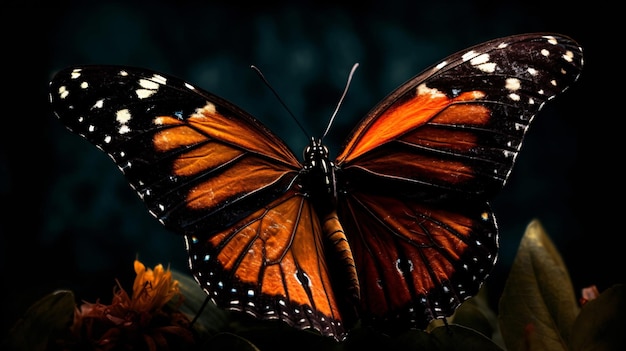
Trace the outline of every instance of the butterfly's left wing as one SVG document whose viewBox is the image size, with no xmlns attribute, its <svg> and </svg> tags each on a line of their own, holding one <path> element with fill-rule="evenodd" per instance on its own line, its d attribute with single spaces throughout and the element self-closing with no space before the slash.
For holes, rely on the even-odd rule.
<svg viewBox="0 0 626 351">
<path fill-rule="evenodd" d="M 526 132 L 533 118 L 546 102 L 565 90 L 578 79 L 583 63 L 582 51 L 576 42 L 565 36 L 548 34 L 527 34 L 493 40 L 452 55 L 402 85 L 374 108 L 356 128 L 336 160 L 340 199 L 338 213 L 353 251 L 361 287 L 363 317 L 422 328 L 431 320 L 451 315 L 462 301 L 475 294 L 495 263 L 498 245 L 497 226 L 488 202 L 503 186 L 512 168 Z"/>
<path fill-rule="evenodd" d="M 249 313 L 263 319 L 277 319 L 302 329 L 313 328 L 328 336 L 345 338 L 345 331 L 330 281 L 322 241 L 322 231 L 316 214 L 297 182 L 303 168 L 286 144 L 251 116 L 231 103 L 176 78 L 145 69 L 113 66 L 83 66 L 62 70 L 55 75 L 50 87 L 51 104 L 58 117 L 68 128 L 86 139 L 109 155 L 144 202 L 152 215 L 174 232 L 185 236 L 192 272 L 201 286 L 220 307 Z"/>
</svg>

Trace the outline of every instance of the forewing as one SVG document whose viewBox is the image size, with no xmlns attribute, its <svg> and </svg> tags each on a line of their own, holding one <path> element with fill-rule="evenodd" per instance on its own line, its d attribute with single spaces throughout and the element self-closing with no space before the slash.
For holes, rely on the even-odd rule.
<svg viewBox="0 0 626 351">
<path fill-rule="evenodd" d="M 570 38 L 552 34 L 527 34 L 492 40 L 452 55 L 405 83 L 375 107 L 355 129 L 336 162 L 354 188 L 365 191 L 373 181 L 388 191 L 421 197 L 431 196 L 491 197 L 502 188 L 512 168 L 526 132 L 533 118 L 546 102 L 565 90 L 577 80 L 583 65 L 582 49 Z"/>
<path fill-rule="evenodd" d="M 110 156 L 145 203 L 151 213 L 169 228 L 180 234 L 202 232 L 206 235 L 225 228 L 282 195 L 291 185 L 301 166 L 295 157 L 283 142 L 248 114 L 227 101 L 176 78 L 144 69 L 112 66 L 85 66 L 65 69 L 56 74 L 50 85 L 50 99 L 55 113 L 69 129 L 85 138 Z"/>
</svg>

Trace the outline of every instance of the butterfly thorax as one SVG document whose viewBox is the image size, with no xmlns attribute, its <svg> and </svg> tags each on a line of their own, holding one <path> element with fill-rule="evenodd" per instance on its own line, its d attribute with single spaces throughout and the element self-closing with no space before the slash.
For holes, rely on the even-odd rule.
<svg viewBox="0 0 626 351">
<path fill-rule="evenodd" d="M 334 165 L 329 156 L 329 152 L 327 147 L 323 145 L 320 139 L 311 138 L 309 145 L 303 151 L 304 160 L 303 175 L 303 185 L 305 193 L 309 196 L 316 210 L 321 214 L 325 214 L 335 209 L 337 197 L 336 185 L 334 169 Z"/>
</svg>

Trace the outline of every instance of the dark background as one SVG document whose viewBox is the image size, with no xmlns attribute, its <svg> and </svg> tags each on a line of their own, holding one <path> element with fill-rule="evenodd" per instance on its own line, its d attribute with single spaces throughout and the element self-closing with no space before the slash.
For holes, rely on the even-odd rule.
<svg viewBox="0 0 626 351">
<path fill-rule="evenodd" d="M 44 8 L 35 3 L 2 11 L 3 58 L 0 163 L 0 231 L 3 332 L 36 300 L 56 289 L 72 289 L 80 300 L 109 299 L 117 277 L 125 284 L 133 279 L 132 262 L 137 256 L 150 267 L 160 262 L 186 272 L 187 266 L 183 240 L 165 230 L 150 216 L 110 159 L 83 139 L 70 133 L 54 118 L 48 106 L 47 85 L 54 73 L 63 67 L 86 63 L 124 64 L 145 67 L 172 74 L 234 102 L 263 121 L 299 153 L 306 141 L 295 124 L 249 66 L 257 65 L 311 134 L 319 135 L 335 107 L 352 64 L 361 63 L 328 139 L 338 144 L 357 121 L 392 89 L 433 63 L 458 50 L 497 37 L 533 31 L 551 31 L 570 35 L 584 47 L 586 65 L 578 84 L 552 102 L 539 115 L 530 130 L 508 185 L 493 202 L 501 231 L 501 257 L 488 283 L 499 289 L 527 224 L 535 217 L 541 221 L 564 258 L 576 290 L 595 283 L 600 290 L 624 281 L 623 220 L 623 113 L 621 41 L 611 27 L 610 10 L 563 1 L 443 1 L 409 2 L 390 0 L 382 2 L 366 1 L 347 5 L 337 2 L 300 2 L 298 6 L 276 1 L 247 4 L 243 2 L 145 1 L 84 5 L 79 1 L 47 2 Z"/>
</svg>

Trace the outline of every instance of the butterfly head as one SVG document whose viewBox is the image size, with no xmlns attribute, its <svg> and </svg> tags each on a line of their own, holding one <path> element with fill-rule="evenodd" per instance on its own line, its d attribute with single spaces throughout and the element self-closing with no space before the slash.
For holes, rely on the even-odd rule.
<svg viewBox="0 0 626 351">
<path fill-rule="evenodd" d="M 316 139 L 315 137 L 311 137 L 309 144 L 305 148 L 303 152 L 304 164 L 304 168 L 308 170 L 322 166 L 323 167 L 323 163 L 330 163 L 329 158 L 329 152 L 327 147 L 323 145 L 321 139 Z"/>
</svg>

